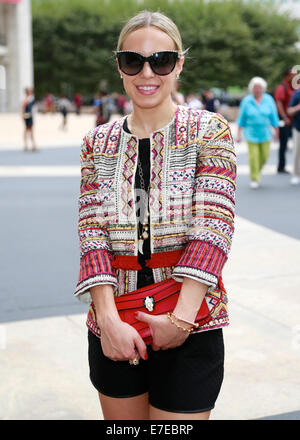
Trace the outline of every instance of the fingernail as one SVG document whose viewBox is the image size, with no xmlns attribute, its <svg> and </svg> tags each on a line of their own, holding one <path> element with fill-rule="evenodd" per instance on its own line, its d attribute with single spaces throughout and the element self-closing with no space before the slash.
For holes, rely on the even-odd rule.
<svg viewBox="0 0 300 440">
<path fill-rule="evenodd" d="M 138 317 L 138 312 L 134 312 L 135 319 L 136 318 Z"/>
<path fill-rule="evenodd" d="M 144 356 L 144 360 L 148 360 L 148 355 L 147 352 Z"/>
</svg>

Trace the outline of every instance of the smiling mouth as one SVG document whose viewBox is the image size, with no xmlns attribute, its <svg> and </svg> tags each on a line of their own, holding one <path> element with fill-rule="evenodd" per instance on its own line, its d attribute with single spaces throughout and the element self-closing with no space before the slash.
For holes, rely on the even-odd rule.
<svg viewBox="0 0 300 440">
<path fill-rule="evenodd" d="M 137 89 L 140 93 L 145 94 L 150 94 L 155 93 L 159 86 L 153 85 L 146 86 L 146 85 L 144 86 L 136 86 Z"/>
</svg>

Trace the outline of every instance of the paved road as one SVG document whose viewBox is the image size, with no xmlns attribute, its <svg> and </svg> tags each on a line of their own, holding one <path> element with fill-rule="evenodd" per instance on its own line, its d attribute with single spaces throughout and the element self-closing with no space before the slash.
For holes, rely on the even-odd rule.
<svg viewBox="0 0 300 440">
<path fill-rule="evenodd" d="M 87 308 L 72 297 L 77 278 L 79 259 L 77 232 L 77 200 L 79 189 L 79 147 L 43 149 L 40 153 L 25 153 L 21 151 L 1 151 L 0 156 L 0 179 L 1 235 L 0 272 L 1 278 L 0 301 L 0 357 L 6 375 L 0 407 L 4 418 L 86 419 L 99 417 L 98 402 L 88 383 L 86 359 L 82 349 L 86 343 L 84 319 Z M 246 171 L 247 155 L 242 151 L 237 157 L 241 172 L 238 177 L 237 206 L 237 232 L 233 246 L 232 257 L 225 271 L 228 289 L 232 294 L 231 304 L 232 324 L 226 331 L 227 345 L 227 372 L 221 397 L 212 418 L 282 418 L 299 419 L 299 397 L 300 390 L 299 369 L 300 349 L 298 345 L 300 292 L 299 264 L 300 246 L 300 187 L 290 187 L 289 176 L 270 173 L 263 175 L 261 189 L 249 190 L 249 178 Z M 14 166 L 52 167 L 47 177 L 15 177 Z M 268 165 L 272 171 L 276 166 L 277 152 L 272 150 Z M 12 177 L 1 177 L 1 169 L 4 165 Z M 289 150 L 287 157 L 290 166 L 291 154 Z M 73 401 L 66 398 L 71 393 Z M 254 405 L 251 399 L 257 399 Z"/>
<path fill-rule="evenodd" d="M 76 282 L 79 257 L 76 225 L 77 215 L 77 200 L 79 188 L 79 176 L 69 177 L 55 176 L 51 177 L 16 177 L 0 178 L 0 196 L 2 217 L 1 237 L 2 249 L 6 250 L 0 256 L 0 267 L 6 270 L 2 277 L 0 321 L 8 321 L 83 312 L 87 307 L 72 299 L 72 293 Z M 273 174 L 263 176 L 260 190 L 250 190 L 248 186 L 249 176 L 241 173 L 238 178 L 237 205 L 237 215 L 263 226 L 300 240 L 300 187 L 294 187 L 289 184 L 289 176 Z M 55 166 L 78 166 L 79 156 L 79 147 L 47 149 L 39 153 L 24 153 L 20 151 L 7 151 L 1 153 L 1 166 L 51 166 L 55 171 Z M 238 166 L 247 164 L 247 155 L 243 153 L 238 156 Z M 269 164 L 276 164 L 276 151 L 272 151 Z"/>
<path fill-rule="evenodd" d="M 1 237 L 2 247 L 6 251 L 1 254 L 1 269 L 5 268 L 4 280 L 1 291 L 2 306 L 0 314 L 0 321 L 8 321 L 83 312 L 86 307 L 73 299 L 72 294 L 76 282 L 79 258 L 77 232 L 77 199 L 79 191 L 79 177 L 58 177 L 46 177 L 2 178 L 0 188 L 1 211 L 6 215 L 2 218 Z M 2 164 L 19 163 L 25 165 L 47 165 L 78 164 L 78 148 L 47 150 L 37 153 L 9 152 L 2 153 Z"/>
</svg>

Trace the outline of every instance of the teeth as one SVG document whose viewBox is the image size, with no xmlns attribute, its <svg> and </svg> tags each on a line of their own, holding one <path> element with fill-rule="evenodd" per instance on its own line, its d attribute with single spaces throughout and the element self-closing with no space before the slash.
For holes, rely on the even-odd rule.
<svg viewBox="0 0 300 440">
<path fill-rule="evenodd" d="M 156 89 L 156 86 L 138 86 L 138 90 L 139 89 L 143 90 L 148 91 Z"/>
</svg>

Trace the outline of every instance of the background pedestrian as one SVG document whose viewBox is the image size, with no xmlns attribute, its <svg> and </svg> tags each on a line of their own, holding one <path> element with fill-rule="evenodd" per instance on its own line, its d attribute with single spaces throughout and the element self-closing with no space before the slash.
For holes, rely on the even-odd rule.
<svg viewBox="0 0 300 440">
<path fill-rule="evenodd" d="M 266 81 L 260 77 L 255 77 L 251 79 L 248 88 L 250 94 L 243 98 L 240 105 L 237 123 L 238 127 L 237 142 L 241 141 L 242 130 L 244 129 L 244 135 L 248 144 L 248 157 L 250 169 L 250 187 L 254 189 L 258 188 L 260 183 L 260 173 L 263 166 L 266 162 L 269 156 L 270 150 L 270 142 L 272 138 L 271 126 L 275 128 L 275 139 L 278 139 L 278 131 L 279 119 L 274 99 L 270 94 L 266 93 L 267 85 Z"/>
</svg>

